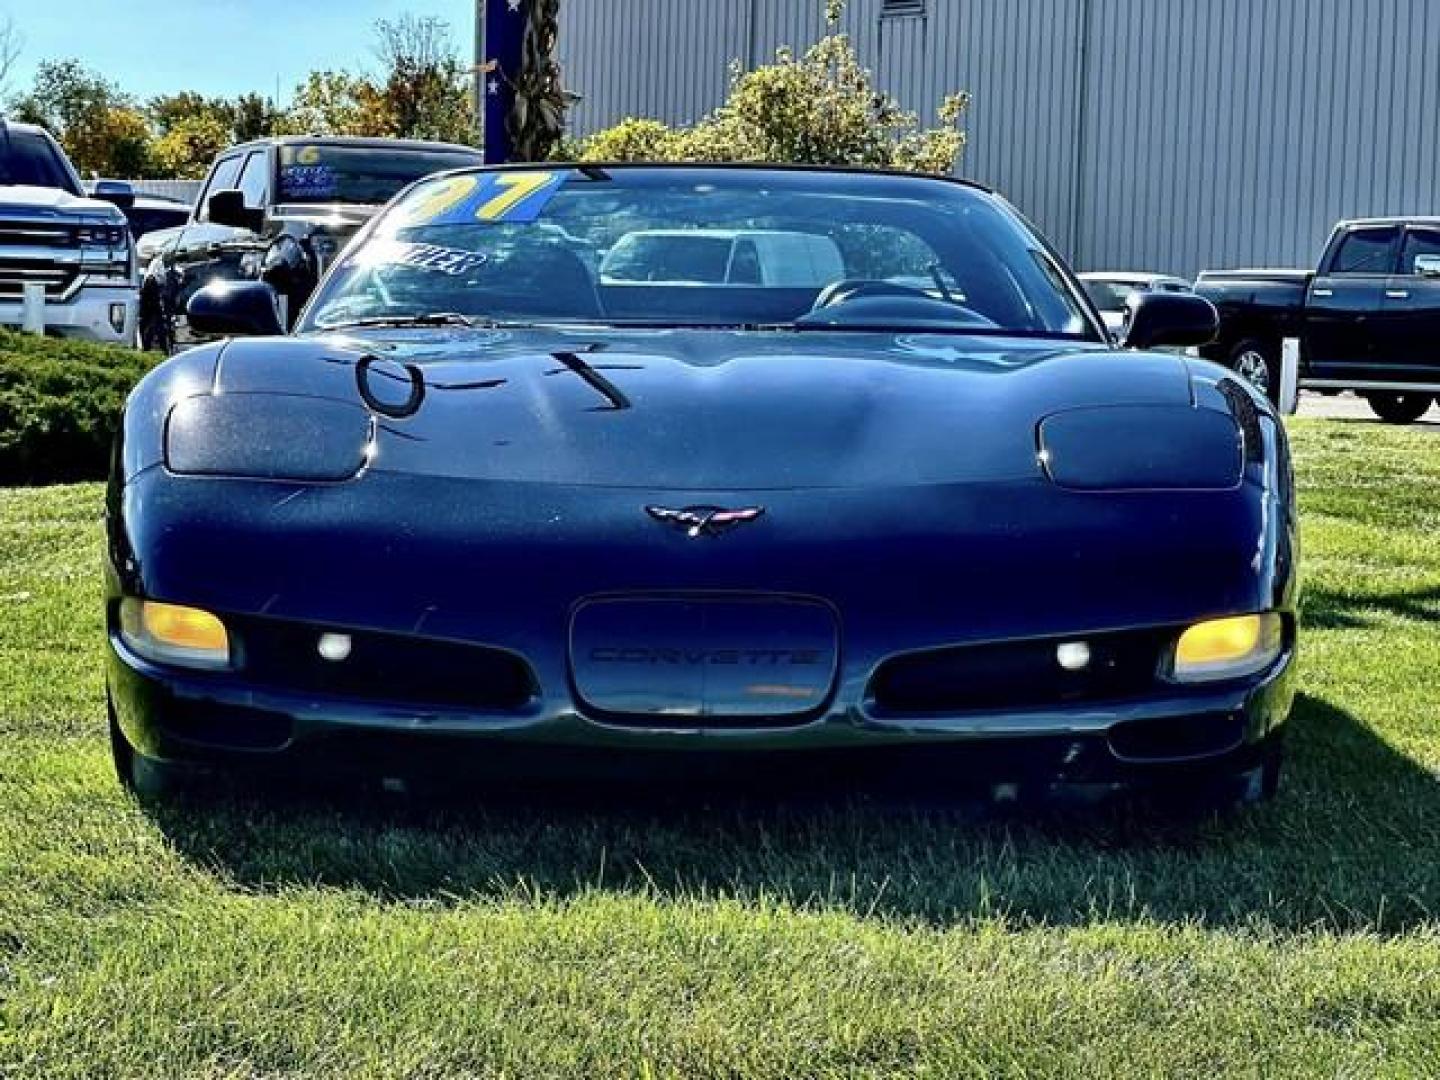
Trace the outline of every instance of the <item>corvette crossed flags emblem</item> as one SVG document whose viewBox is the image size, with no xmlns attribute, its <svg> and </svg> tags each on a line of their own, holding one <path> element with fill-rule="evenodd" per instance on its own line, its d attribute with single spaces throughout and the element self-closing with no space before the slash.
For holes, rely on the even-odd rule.
<svg viewBox="0 0 1440 1080">
<path fill-rule="evenodd" d="M 741 525 L 753 522 L 764 514 L 764 507 L 752 507 L 733 509 L 711 506 L 695 506 L 680 508 L 672 508 L 651 505 L 645 507 L 646 513 L 656 521 L 684 530 L 691 539 L 706 536 L 717 537 Z"/>
</svg>

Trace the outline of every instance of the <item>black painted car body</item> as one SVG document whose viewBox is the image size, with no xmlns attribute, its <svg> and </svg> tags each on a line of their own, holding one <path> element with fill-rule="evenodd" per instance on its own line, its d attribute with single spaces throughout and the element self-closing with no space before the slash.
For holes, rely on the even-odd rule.
<svg viewBox="0 0 1440 1080">
<path fill-rule="evenodd" d="M 201 288 L 216 281 L 264 280 L 283 298 L 287 322 L 293 322 L 321 276 L 356 231 L 402 188 L 423 175 L 481 162 L 481 152 L 469 147 L 424 141 L 338 137 L 279 137 L 237 145 L 218 155 L 183 226 L 145 246 L 150 255 L 143 268 L 140 320 L 143 346 L 165 352 L 202 340 L 190 331 L 185 315 L 189 298 Z M 213 214 L 217 194 L 222 213 Z"/>
<path fill-rule="evenodd" d="M 316 328 L 318 297 L 292 338 L 238 340 L 189 350 L 151 373 L 129 400 L 108 494 L 108 679 L 120 762 L 200 762 L 401 775 L 420 768 L 481 769 L 524 755 L 580 767 L 818 761 L 876 761 L 894 753 L 995 781 L 1110 783 L 1272 771 L 1294 687 L 1296 516 L 1284 430 L 1269 405 L 1220 367 L 1186 357 L 1115 349 L 1071 276 L 1054 279 L 1080 305 L 1070 333 L 719 326 L 527 325 Z M 630 186 L 676 177 L 707 193 L 739 176 L 769 198 L 791 189 L 947 201 L 1024 226 L 995 195 L 949 181 L 840 172 L 618 169 L 591 183 Z M 214 612 L 229 633 L 230 660 L 217 670 L 186 669 L 142 654 L 127 635 L 121 605 L 148 600 Z M 1277 628 L 1274 649 L 1260 668 L 1190 685 L 1173 678 L 1176 641 L 1197 622 L 1260 613 Z"/>
</svg>

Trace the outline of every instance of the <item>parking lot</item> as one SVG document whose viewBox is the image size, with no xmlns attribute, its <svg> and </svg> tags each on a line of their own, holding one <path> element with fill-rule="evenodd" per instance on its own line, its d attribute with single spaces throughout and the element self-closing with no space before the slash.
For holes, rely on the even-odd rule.
<svg viewBox="0 0 1440 1080">
<path fill-rule="evenodd" d="M 1311 418 L 1361 422 L 1376 424 L 1380 423 L 1363 398 L 1350 393 L 1335 395 L 1323 395 L 1311 392 L 1302 393 L 1298 415 Z M 1433 406 L 1420 421 L 1410 426 L 1418 430 L 1440 432 L 1440 410 Z"/>
</svg>

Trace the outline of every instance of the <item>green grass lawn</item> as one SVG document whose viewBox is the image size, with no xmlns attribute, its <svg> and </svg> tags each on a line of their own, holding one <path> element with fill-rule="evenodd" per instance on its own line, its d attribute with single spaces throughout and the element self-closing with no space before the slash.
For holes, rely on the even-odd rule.
<svg viewBox="0 0 1440 1080">
<path fill-rule="evenodd" d="M 107 758 L 99 658 L 100 488 L 92 486 L 0 491 L 0 1075 L 641 1076 L 1440 1076 L 1440 439 L 1366 424 L 1298 422 L 1295 437 L 1304 509 L 1305 636 L 1290 769 L 1277 802 L 1224 817 L 1134 820 L 1114 809 L 984 818 L 952 808 L 851 804 L 666 809 L 309 801 L 268 808 L 251 796 L 148 814 L 116 787 Z"/>
</svg>

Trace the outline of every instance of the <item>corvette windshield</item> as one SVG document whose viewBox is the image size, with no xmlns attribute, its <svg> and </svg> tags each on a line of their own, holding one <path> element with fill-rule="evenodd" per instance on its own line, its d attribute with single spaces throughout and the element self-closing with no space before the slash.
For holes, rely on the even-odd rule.
<svg viewBox="0 0 1440 1080">
<path fill-rule="evenodd" d="M 446 316 L 450 321 L 950 331 L 1090 338 L 1096 334 L 1067 280 L 1037 237 L 1003 203 L 977 190 L 935 178 L 796 170 L 620 167 L 462 173 L 424 180 L 398 198 L 339 262 L 308 309 L 300 331 Z"/>
</svg>

